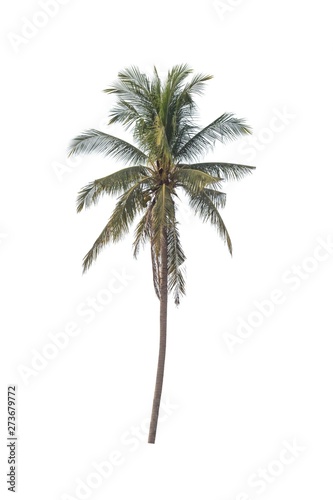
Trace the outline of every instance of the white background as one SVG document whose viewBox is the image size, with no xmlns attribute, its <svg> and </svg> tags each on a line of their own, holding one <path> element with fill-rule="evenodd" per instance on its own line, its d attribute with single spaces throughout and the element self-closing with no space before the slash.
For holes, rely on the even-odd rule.
<svg viewBox="0 0 333 500">
<path fill-rule="evenodd" d="M 6 384 L 18 384 L 18 500 L 83 499 L 83 490 L 76 490 L 78 482 L 96 479 L 93 463 L 105 461 L 117 449 L 123 461 L 85 497 L 99 499 L 113 498 L 242 500 L 331 498 L 332 494 L 332 291 L 333 255 L 318 249 L 319 242 L 332 238 L 332 128 L 331 25 L 330 2 L 245 0 L 214 3 L 185 0 L 112 2 L 104 0 L 63 2 L 53 17 L 42 16 L 39 1 L 19 1 L 2 4 L 1 178 L 0 239 L 1 293 L 1 498 L 6 491 Z M 98 207 L 77 215 L 75 209 L 76 194 L 83 185 L 122 166 L 98 157 L 85 157 L 70 165 L 66 157 L 69 140 L 88 127 L 108 130 L 105 125 L 113 100 L 101 91 L 116 79 L 118 71 L 133 64 L 149 72 L 155 63 L 162 75 L 174 64 L 188 62 L 196 71 L 214 74 L 199 102 L 202 126 L 227 110 L 245 118 L 253 128 L 256 145 L 249 146 L 247 138 L 226 147 L 217 146 L 213 158 L 258 166 L 253 176 L 225 187 L 229 198 L 223 215 L 234 245 L 233 259 L 213 229 L 183 210 L 181 233 L 187 260 L 187 295 L 177 310 L 170 299 L 166 369 L 163 396 L 171 407 L 158 428 L 156 445 L 146 445 L 146 437 L 127 439 L 150 416 L 158 351 L 158 303 L 153 291 L 148 249 L 135 261 L 132 257 L 132 235 L 115 247 L 108 247 L 88 273 L 82 277 L 81 261 L 107 220 L 115 201 L 103 198 Z M 43 369 L 22 377 L 22 366 L 32 368 L 33 352 L 41 353 L 50 342 L 49 334 L 62 332 L 73 321 L 81 330 Z M 114 270 L 133 277 L 89 323 L 77 312 L 107 287 Z M 265 305 L 270 317 L 258 316 L 258 302 L 268 301 L 274 289 L 280 290 L 281 304 Z M 303 449 L 287 464 L 280 464 L 286 441 Z M 260 473 L 260 467 L 270 471 L 260 490 L 247 482 Z M 24 40 L 17 38 L 27 26 L 27 19 L 41 25 Z M 239 323 L 257 320 L 261 325 L 240 330 Z M 239 339 L 232 349 L 226 339 Z"/>
</svg>

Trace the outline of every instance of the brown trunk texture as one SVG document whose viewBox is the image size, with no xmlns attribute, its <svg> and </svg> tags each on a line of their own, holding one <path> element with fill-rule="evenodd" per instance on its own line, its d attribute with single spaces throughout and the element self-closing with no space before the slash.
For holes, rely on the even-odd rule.
<svg viewBox="0 0 333 500">
<path fill-rule="evenodd" d="M 167 238 L 166 231 L 164 231 L 161 249 L 161 275 L 160 298 L 160 335 L 159 354 L 155 388 L 153 404 L 150 425 L 148 440 L 148 443 L 155 443 L 156 432 L 162 391 L 164 371 L 166 348 L 167 322 L 167 302 L 168 298 L 167 275 Z"/>
</svg>

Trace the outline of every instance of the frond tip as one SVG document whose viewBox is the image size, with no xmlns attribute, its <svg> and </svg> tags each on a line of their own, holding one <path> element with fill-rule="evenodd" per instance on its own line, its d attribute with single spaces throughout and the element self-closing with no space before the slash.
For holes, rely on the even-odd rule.
<svg viewBox="0 0 333 500">
<path fill-rule="evenodd" d="M 182 168 L 188 168 L 206 173 L 210 175 L 219 177 L 219 179 L 227 181 L 241 180 L 247 175 L 251 174 L 256 167 L 252 166 L 237 164 L 230 163 L 212 162 L 206 163 L 194 163 L 188 166 L 186 165 Z"/>
<path fill-rule="evenodd" d="M 135 146 L 123 140 L 100 131 L 93 129 L 91 129 L 74 138 L 71 143 L 69 149 L 69 156 L 83 154 L 88 154 L 97 153 L 107 157 L 108 156 L 127 162 L 141 163 L 145 164 L 147 160 L 147 156 Z"/>
<path fill-rule="evenodd" d="M 176 156 L 179 161 L 192 161 L 197 159 L 202 155 L 213 149 L 214 145 L 218 141 L 224 144 L 241 136 L 251 134 L 251 128 L 247 125 L 243 119 L 236 118 L 232 113 L 224 113 L 222 115 L 207 126 L 200 130 L 188 140 L 188 142 L 177 152 Z"/>
<path fill-rule="evenodd" d="M 189 206 L 193 209 L 195 214 L 201 218 L 203 222 L 210 222 L 216 229 L 219 235 L 225 242 L 231 255 L 233 250 L 230 236 L 222 218 L 218 210 L 217 206 L 223 207 L 225 203 L 225 194 L 223 193 L 212 190 L 204 189 L 199 193 L 194 195 L 186 189 L 185 190 L 189 197 Z"/>
</svg>

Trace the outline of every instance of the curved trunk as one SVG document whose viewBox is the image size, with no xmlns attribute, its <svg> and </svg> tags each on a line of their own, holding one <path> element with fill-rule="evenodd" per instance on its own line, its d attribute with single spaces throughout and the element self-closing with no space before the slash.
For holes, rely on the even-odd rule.
<svg viewBox="0 0 333 500">
<path fill-rule="evenodd" d="M 150 425 L 148 440 L 148 443 L 155 443 L 155 439 L 162 391 L 164 371 L 166 348 L 167 320 L 167 301 L 168 297 L 167 274 L 167 239 L 166 230 L 164 230 L 161 246 L 161 271 L 160 294 L 160 337 L 159 354 L 155 388 L 153 404 Z"/>
</svg>

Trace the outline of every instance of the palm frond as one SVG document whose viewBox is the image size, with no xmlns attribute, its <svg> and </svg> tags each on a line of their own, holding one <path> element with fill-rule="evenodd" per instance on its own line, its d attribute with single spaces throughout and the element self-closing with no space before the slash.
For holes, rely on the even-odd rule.
<svg viewBox="0 0 333 500">
<path fill-rule="evenodd" d="M 130 224 L 132 223 L 136 215 L 145 208 L 144 197 L 143 182 L 138 182 L 122 195 L 117 203 L 109 220 L 90 250 L 85 256 L 83 260 L 83 271 L 86 272 L 93 262 L 98 256 L 101 250 L 109 243 L 115 243 L 128 233 Z"/>
<path fill-rule="evenodd" d="M 221 209 L 225 208 L 226 202 L 226 194 L 223 192 L 214 189 L 204 188 L 203 191 L 213 203 L 217 209 Z"/>
<path fill-rule="evenodd" d="M 152 208 L 151 204 L 138 223 L 135 230 L 135 238 L 133 244 L 133 254 L 136 259 L 140 250 L 145 244 L 150 237 L 151 233 L 151 212 Z"/>
<path fill-rule="evenodd" d="M 158 298 L 160 295 L 160 271 L 161 249 L 161 242 L 166 231 L 167 239 L 167 264 L 168 286 L 168 291 L 174 293 L 174 301 L 178 305 L 181 296 L 185 294 L 185 285 L 184 272 L 181 266 L 185 260 L 185 256 L 179 239 L 178 224 L 176 220 L 175 210 L 175 206 L 170 189 L 164 183 L 157 194 L 151 213 L 150 225 L 151 249 L 154 285 Z"/>
<path fill-rule="evenodd" d="M 70 146 L 69 156 L 73 155 L 84 154 L 98 153 L 108 157 L 108 156 L 130 163 L 132 162 L 136 164 L 146 163 L 147 157 L 145 153 L 131 144 L 121 139 L 97 130 L 91 129 L 73 139 Z"/>
<path fill-rule="evenodd" d="M 175 212 L 174 202 L 171 195 L 171 190 L 166 184 L 162 184 L 156 192 L 152 209 L 152 226 L 156 235 L 157 233 L 161 237 L 163 229 L 167 224 L 168 220 L 172 219 Z"/>
<path fill-rule="evenodd" d="M 184 271 L 181 267 L 186 258 L 180 242 L 180 240 L 177 221 L 173 218 L 169 225 L 167 232 L 167 249 L 168 261 L 167 265 L 168 269 L 168 292 L 173 292 L 175 304 L 179 305 L 181 296 L 185 295 L 185 282 Z"/>
<path fill-rule="evenodd" d="M 109 88 L 105 89 L 104 92 L 110 94 L 119 94 L 121 95 L 129 93 L 133 94 L 137 93 L 138 94 L 142 93 L 148 96 L 151 88 L 149 79 L 146 74 L 142 73 L 137 66 L 132 66 L 123 70 L 118 73 L 118 80 L 112 84 Z"/>
<path fill-rule="evenodd" d="M 164 184 L 162 184 L 156 192 L 153 201 L 152 211 L 151 218 L 151 241 L 154 248 L 154 251 L 157 256 L 160 257 L 161 243 L 163 236 L 164 229 L 168 226 L 169 221 L 173 219 L 175 211 L 174 201 L 173 201 L 169 187 Z"/>
<path fill-rule="evenodd" d="M 125 130 L 129 129 L 134 123 L 136 123 L 142 119 L 142 115 L 140 113 L 135 107 L 135 106 L 123 99 L 119 99 L 118 104 L 113 107 L 109 114 L 110 121 L 109 119 L 108 125 L 112 125 L 114 123 L 120 123 L 124 126 Z"/>
<path fill-rule="evenodd" d="M 203 92 L 204 87 L 206 82 L 214 77 L 211 75 L 200 74 L 196 74 L 191 81 L 184 86 L 183 94 L 184 92 L 184 94 L 195 95 L 193 94 L 201 95 Z"/>
<path fill-rule="evenodd" d="M 225 113 L 219 117 L 207 126 L 196 133 L 175 155 L 178 161 L 189 161 L 197 159 L 203 154 L 212 149 L 216 141 L 223 143 L 251 133 L 251 129 L 246 124 L 244 120 L 236 118 L 232 113 Z"/>
<path fill-rule="evenodd" d="M 220 195 L 216 194 L 209 193 L 204 190 L 195 195 L 189 191 L 185 189 L 189 198 L 189 206 L 193 209 L 195 214 L 201 218 L 203 222 L 210 222 L 217 230 L 219 235 L 226 243 L 228 247 L 230 253 L 232 256 L 232 246 L 231 239 L 228 232 L 223 220 L 217 208 L 216 204 L 216 197 Z M 226 197 L 222 196 L 220 203 L 223 203 L 222 199 L 224 198 L 224 203 Z M 223 195 L 221 192 L 220 196 Z"/>
<path fill-rule="evenodd" d="M 200 169 L 183 168 L 176 170 L 174 177 L 177 186 L 185 187 L 195 194 L 199 192 L 207 186 L 216 185 L 214 186 L 218 187 L 221 180 L 219 177 L 215 177 L 205 172 L 198 170 Z"/>
<path fill-rule="evenodd" d="M 78 195 L 77 202 L 77 212 L 81 212 L 83 208 L 89 208 L 92 204 L 96 204 L 99 200 L 101 196 L 106 194 L 113 195 L 121 193 L 129 189 L 135 182 L 146 180 L 148 185 L 151 180 L 149 176 L 150 171 L 147 167 L 139 166 L 133 166 L 118 171 L 112 174 L 94 181 L 90 183 L 81 189 Z"/>
<path fill-rule="evenodd" d="M 196 170 L 207 173 L 212 176 L 217 176 L 226 181 L 240 180 L 246 176 L 246 175 L 251 174 L 256 167 L 238 164 L 229 163 L 213 162 L 208 162 L 204 163 L 200 163 L 188 164 L 180 165 L 180 168 L 184 168 L 189 169 Z"/>
<path fill-rule="evenodd" d="M 110 113 L 110 124 L 115 123 L 121 123 L 127 127 L 131 126 L 140 118 L 147 122 L 151 123 L 154 118 L 156 111 L 152 97 L 151 84 L 148 77 L 136 67 L 134 66 L 119 72 L 117 81 L 104 91 L 109 94 L 115 94 L 118 99 L 118 103 L 117 107 L 113 108 Z"/>
<path fill-rule="evenodd" d="M 161 268 L 160 257 L 156 252 L 152 240 L 151 242 L 151 260 L 152 264 L 153 282 L 155 292 L 159 300 L 161 296 L 161 279 L 160 281 L 161 273 Z"/>
<path fill-rule="evenodd" d="M 145 244 L 150 239 L 152 269 L 154 289 L 159 300 L 160 298 L 160 258 L 155 249 L 152 240 L 152 224 L 151 226 L 152 212 L 153 204 L 151 203 L 143 216 L 140 220 L 136 228 L 135 233 L 135 238 L 133 243 L 134 255 L 136 259 L 140 250 Z"/>
<path fill-rule="evenodd" d="M 169 72 L 167 82 L 163 89 L 161 96 L 160 116 L 165 130 L 165 135 L 168 141 L 169 149 L 173 151 L 181 130 L 187 130 L 192 124 L 194 116 L 195 106 L 193 95 L 200 93 L 205 81 L 210 78 L 208 75 L 195 75 L 190 82 L 186 84 L 184 80 L 194 71 L 186 65 L 180 65 L 175 67 Z"/>
<path fill-rule="evenodd" d="M 176 158 L 179 150 L 188 142 L 197 130 L 197 127 L 190 123 L 186 119 L 184 124 L 181 120 L 177 125 L 177 133 L 175 133 L 174 139 L 171 143 L 171 147 L 173 156 L 173 158 Z"/>
</svg>

